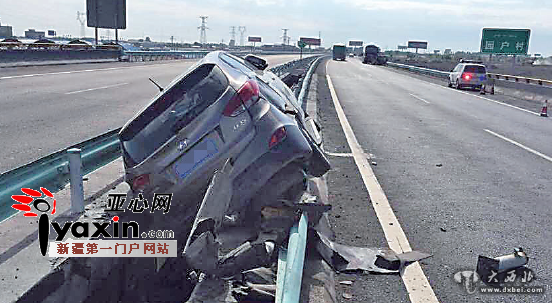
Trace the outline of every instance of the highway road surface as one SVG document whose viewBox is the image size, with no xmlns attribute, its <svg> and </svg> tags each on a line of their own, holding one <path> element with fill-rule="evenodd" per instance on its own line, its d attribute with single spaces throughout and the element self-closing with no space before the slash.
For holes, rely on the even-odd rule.
<svg viewBox="0 0 552 303">
<path fill-rule="evenodd" d="M 0 143 L 0 173 L 17 167 L 54 152 L 121 126 L 149 102 L 158 93 L 158 89 L 147 79 L 151 77 L 163 86 L 188 69 L 197 60 L 182 60 L 180 61 L 161 61 L 153 62 L 84 64 L 9 68 L 0 68 Z M 266 57 L 271 66 L 298 59 L 300 55 L 275 55 Z"/>
<path fill-rule="evenodd" d="M 399 252 L 411 249 L 434 254 L 430 258 L 408 267 L 403 276 L 339 274 L 337 280 L 354 280 L 353 286 L 337 284 L 338 295 L 342 302 L 350 302 L 340 295 L 347 293 L 357 302 L 552 302 L 552 231 L 552 119 L 540 117 L 536 114 L 403 74 L 384 67 L 365 65 L 356 59 L 348 58 L 346 62 L 328 61 L 326 77 L 323 65 L 318 70 L 319 113 L 323 131 L 325 148 L 334 167 L 327 177 L 330 201 L 333 206 L 330 220 L 340 242 L 354 246 L 390 247 Z M 456 272 L 475 269 L 478 255 L 493 257 L 512 253 L 516 247 L 523 247 L 530 259 L 528 267 L 534 271 L 536 278 L 529 286 L 544 287 L 545 295 L 469 293 L 452 278 Z"/>
</svg>

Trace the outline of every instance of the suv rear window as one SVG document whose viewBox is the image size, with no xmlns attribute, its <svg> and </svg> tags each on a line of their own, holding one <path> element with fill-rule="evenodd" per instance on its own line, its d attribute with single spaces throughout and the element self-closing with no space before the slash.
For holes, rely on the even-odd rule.
<svg viewBox="0 0 552 303">
<path fill-rule="evenodd" d="M 256 68 L 249 63 L 243 60 L 241 60 L 237 58 L 227 54 L 221 53 L 219 56 L 220 59 L 231 67 L 239 70 L 247 74 L 256 69 Z"/>
<path fill-rule="evenodd" d="M 480 74 L 484 74 L 486 73 L 486 69 L 484 66 L 474 65 L 469 65 L 465 66 L 464 72 L 476 73 Z"/>
<path fill-rule="evenodd" d="M 171 87 L 130 123 L 120 136 L 125 151 L 135 163 L 139 163 L 149 156 L 208 107 L 221 97 L 228 87 L 228 80 L 222 71 L 215 64 L 206 64 L 200 66 Z"/>
</svg>

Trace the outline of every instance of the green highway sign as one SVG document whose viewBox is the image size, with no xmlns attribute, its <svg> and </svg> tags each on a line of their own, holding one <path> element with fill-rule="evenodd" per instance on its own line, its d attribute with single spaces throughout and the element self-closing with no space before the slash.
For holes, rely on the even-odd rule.
<svg viewBox="0 0 552 303">
<path fill-rule="evenodd" d="M 483 53 L 500 54 L 527 54 L 530 35 L 530 29 L 508 29 L 488 28 L 484 28 L 482 32 L 481 45 L 480 51 Z"/>
<path fill-rule="evenodd" d="M 306 42 L 302 41 L 298 41 L 298 46 L 301 48 L 303 48 L 307 45 Z"/>
</svg>

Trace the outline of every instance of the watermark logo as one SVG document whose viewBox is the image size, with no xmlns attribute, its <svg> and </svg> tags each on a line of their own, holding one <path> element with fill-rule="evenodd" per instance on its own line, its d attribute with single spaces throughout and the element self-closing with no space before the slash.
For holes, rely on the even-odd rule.
<svg viewBox="0 0 552 303">
<path fill-rule="evenodd" d="M 521 294 L 540 294 L 544 293 L 544 287 L 540 286 L 534 286 L 528 285 L 535 280 L 535 275 L 533 271 L 525 266 L 523 266 L 508 271 L 502 272 L 491 270 L 482 276 L 475 271 L 467 270 L 456 272 L 453 277 L 454 281 L 464 290 L 469 294 L 473 294 L 477 292 L 484 294 L 489 294 L 493 293 L 497 294 L 502 293 L 510 294 L 514 293 Z"/>
<path fill-rule="evenodd" d="M 39 191 L 28 188 L 21 188 L 21 190 L 25 195 L 14 195 L 10 198 L 23 204 L 13 204 L 12 208 L 19 210 L 24 212 L 24 216 L 29 217 L 36 217 L 39 215 L 32 211 L 31 204 L 37 212 L 41 213 L 38 226 L 38 234 L 40 250 L 43 256 L 45 256 L 47 251 L 50 221 L 47 213 L 51 210 L 52 216 L 56 211 L 56 201 L 52 193 L 42 186 Z M 53 200 L 50 206 L 49 200 Z"/>
<path fill-rule="evenodd" d="M 34 212 L 30 205 L 32 205 L 37 212 L 47 213 L 51 209 L 51 214 L 55 214 L 56 210 L 56 201 L 53 195 L 50 191 L 43 187 L 41 187 L 39 191 L 28 188 L 21 188 L 21 190 L 25 195 L 12 195 L 11 198 L 16 201 L 21 203 L 17 204 L 13 204 L 11 208 L 24 212 L 24 216 L 29 217 L 36 217 L 39 215 Z M 53 200 L 52 207 L 47 199 L 49 198 Z"/>
<path fill-rule="evenodd" d="M 75 222 L 69 221 L 62 224 L 55 221 L 50 222 L 48 214 L 54 215 L 56 211 L 56 201 L 53 194 L 45 188 L 41 187 L 39 191 L 28 188 L 20 189 L 26 195 L 13 195 L 12 199 L 20 203 L 13 204 L 12 208 L 22 211 L 26 217 L 37 217 L 41 213 L 38 226 L 38 235 L 41 254 L 45 256 L 48 251 L 48 240 L 51 227 L 57 235 L 49 250 L 49 256 L 53 257 L 60 256 L 84 256 L 83 250 L 86 244 L 88 254 L 101 257 L 118 256 L 118 252 L 123 251 L 122 256 L 135 256 L 141 251 L 144 256 L 160 255 L 169 256 L 176 255 L 176 240 L 157 241 L 133 240 L 128 243 L 121 241 L 112 244 L 112 241 L 78 241 L 80 238 L 101 239 L 128 238 L 150 238 L 167 239 L 174 238 L 174 232 L 170 230 L 152 230 L 140 233 L 138 223 L 134 221 L 126 222 L 119 222 L 119 216 L 115 216 L 108 222 Z M 156 210 L 160 210 L 165 214 L 169 211 L 172 198 L 172 194 L 154 194 L 150 212 L 152 213 Z M 107 211 L 124 211 L 123 207 L 126 200 L 126 194 L 109 194 Z M 134 213 L 141 213 L 150 208 L 150 204 L 140 193 L 137 198 L 131 199 L 127 208 Z M 115 246 L 114 253 L 97 253 L 104 249 L 111 249 Z M 62 242 L 69 232 L 77 241 L 70 238 L 67 242 Z M 73 249 L 69 252 L 68 247 L 70 243 Z M 127 244 L 130 248 L 127 255 Z M 101 247 L 104 243 L 107 247 Z M 118 250 L 117 247 L 125 247 Z M 136 252 L 131 255 L 132 250 Z"/>
</svg>

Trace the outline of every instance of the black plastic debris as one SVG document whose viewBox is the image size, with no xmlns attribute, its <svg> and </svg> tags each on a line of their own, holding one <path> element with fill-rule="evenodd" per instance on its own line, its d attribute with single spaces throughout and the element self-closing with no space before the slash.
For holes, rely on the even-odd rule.
<svg viewBox="0 0 552 303">
<path fill-rule="evenodd" d="M 324 235 L 317 231 L 319 241 L 317 244 L 317 250 L 325 261 L 337 271 L 355 271 L 360 270 L 374 273 L 389 274 L 394 274 L 399 273 L 400 269 L 410 263 L 415 262 L 429 257 L 432 255 L 416 251 L 398 254 L 389 249 L 360 247 L 349 246 L 336 243 L 330 240 Z"/>
<path fill-rule="evenodd" d="M 526 268 L 529 259 L 521 247 L 514 250 L 514 253 L 494 258 L 479 255 L 476 272 L 484 283 L 491 285 L 501 284 L 499 283 L 504 280 L 504 277 L 507 272 L 516 271 Z"/>
</svg>

